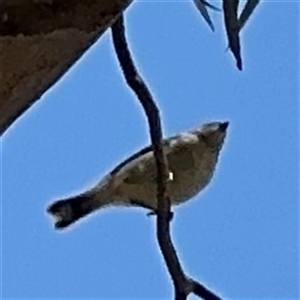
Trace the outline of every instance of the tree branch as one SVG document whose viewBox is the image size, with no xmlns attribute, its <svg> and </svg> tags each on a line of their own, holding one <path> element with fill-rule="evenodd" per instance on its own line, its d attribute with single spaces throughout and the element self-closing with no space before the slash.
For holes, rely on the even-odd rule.
<svg viewBox="0 0 300 300">
<path fill-rule="evenodd" d="M 184 300 L 192 292 L 204 299 L 211 300 L 216 300 L 220 298 L 196 281 L 187 278 L 181 266 L 175 249 L 172 242 L 170 232 L 170 222 L 172 214 L 170 210 L 170 200 L 167 194 L 168 167 L 166 158 L 163 151 L 162 142 L 162 129 L 159 110 L 148 88 L 136 69 L 127 45 L 124 26 L 123 13 L 112 26 L 112 34 L 115 50 L 126 81 L 129 86 L 134 92 L 139 100 L 144 109 L 148 121 L 151 140 L 153 146 L 157 172 L 157 198 L 158 202 L 157 219 L 157 236 L 160 248 L 173 282 L 175 291 L 175 300 Z"/>
</svg>

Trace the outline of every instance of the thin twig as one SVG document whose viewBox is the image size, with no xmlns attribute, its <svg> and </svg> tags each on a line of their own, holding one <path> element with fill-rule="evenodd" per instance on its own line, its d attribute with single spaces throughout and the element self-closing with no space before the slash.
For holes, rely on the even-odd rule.
<svg viewBox="0 0 300 300">
<path fill-rule="evenodd" d="M 193 292 L 204 299 L 211 300 L 221 299 L 202 285 L 186 277 L 180 263 L 175 249 L 172 242 L 170 234 L 170 219 L 171 214 L 170 207 L 170 200 L 167 194 L 167 190 L 168 170 L 167 161 L 163 151 L 162 142 L 162 128 L 160 119 L 159 110 L 148 88 L 136 69 L 129 51 L 125 35 L 124 22 L 122 13 L 112 27 L 112 34 L 115 50 L 126 81 L 130 88 L 134 91 L 145 111 L 149 126 L 151 141 L 153 146 L 157 172 L 157 198 L 158 202 L 157 219 L 157 236 L 160 248 L 173 282 L 175 290 L 175 300 L 185 300 L 189 293 Z"/>
</svg>

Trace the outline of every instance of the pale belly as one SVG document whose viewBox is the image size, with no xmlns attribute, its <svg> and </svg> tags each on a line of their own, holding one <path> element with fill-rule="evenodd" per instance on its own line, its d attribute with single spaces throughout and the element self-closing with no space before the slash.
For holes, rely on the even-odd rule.
<svg viewBox="0 0 300 300">
<path fill-rule="evenodd" d="M 183 168 L 179 162 L 175 164 L 179 168 L 171 170 L 172 173 L 168 182 L 168 192 L 172 205 L 176 205 L 184 202 L 194 197 L 208 184 L 212 177 L 216 158 L 214 155 L 204 154 L 201 159 L 192 161 L 194 164 L 193 168 Z M 129 203 L 153 209 L 157 209 L 157 188 L 154 174 L 150 174 L 149 171 L 134 175 L 141 176 L 136 179 L 123 182 L 116 191 L 116 197 L 123 200 L 127 199 Z M 149 178 L 145 178 L 145 173 L 148 174 Z"/>
</svg>

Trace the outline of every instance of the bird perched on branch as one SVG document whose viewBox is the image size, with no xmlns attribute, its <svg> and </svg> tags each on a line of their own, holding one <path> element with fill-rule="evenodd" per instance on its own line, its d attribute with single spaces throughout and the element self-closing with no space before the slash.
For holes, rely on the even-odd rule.
<svg viewBox="0 0 300 300">
<path fill-rule="evenodd" d="M 94 187 L 76 196 L 70 198 L 57 201 L 50 205 L 46 211 L 56 218 L 55 229 L 62 229 L 93 212 L 101 208 L 109 206 L 138 206 L 146 208 L 152 211 L 156 211 L 157 207 L 157 199 L 156 166 L 152 146 L 148 146 L 128 158 L 117 166 L 108 174 Z M 190 199 L 200 192 L 211 180 L 226 134 L 229 122 L 211 122 L 203 125 L 193 130 L 163 140 L 163 146 L 165 154 L 167 158 L 169 170 L 168 193 L 172 205 L 176 205 L 184 202 Z"/>
</svg>

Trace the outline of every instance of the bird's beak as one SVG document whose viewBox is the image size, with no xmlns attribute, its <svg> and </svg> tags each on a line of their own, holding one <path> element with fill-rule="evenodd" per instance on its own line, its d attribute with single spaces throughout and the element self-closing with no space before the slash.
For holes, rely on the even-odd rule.
<svg viewBox="0 0 300 300">
<path fill-rule="evenodd" d="M 221 123 L 220 128 L 222 131 L 226 131 L 227 127 L 228 129 L 229 123 L 228 121 L 226 122 Z"/>
</svg>

